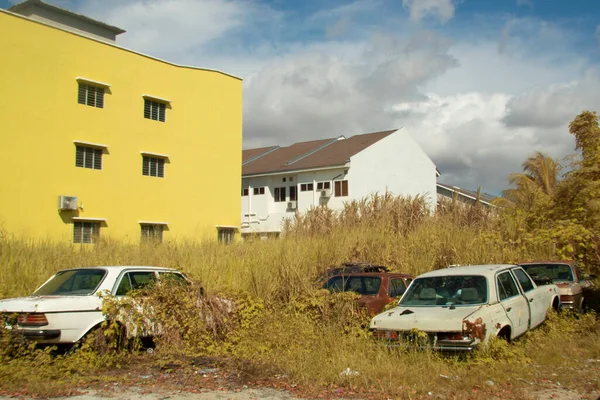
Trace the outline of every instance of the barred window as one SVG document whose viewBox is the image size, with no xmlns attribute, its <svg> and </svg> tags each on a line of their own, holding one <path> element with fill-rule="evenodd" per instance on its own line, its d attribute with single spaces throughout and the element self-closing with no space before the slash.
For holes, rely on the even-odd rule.
<svg viewBox="0 0 600 400">
<path fill-rule="evenodd" d="M 144 118 L 150 119 L 162 122 L 165 122 L 166 104 L 161 102 L 155 101 L 148 99 L 144 99 Z"/>
<path fill-rule="evenodd" d="M 94 86 L 84 83 L 80 82 L 78 92 L 78 103 L 94 107 L 100 108 L 104 108 L 104 95 L 105 89 L 101 87 Z"/>
<path fill-rule="evenodd" d="M 100 223 L 98 222 L 74 221 L 73 240 L 74 243 L 92 243 L 96 242 L 99 237 L 100 233 Z"/>
<path fill-rule="evenodd" d="M 220 243 L 229 244 L 233 242 L 234 241 L 235 233 L 235 229 L 233 228 L 218 228 L 218 240 Z"/>
<path fill-rule="evenodd" d="M 263 187 L 257 187 L 253 188 L 253 194 L 256 195 L 264 195 L 265 193 L 265 188 Z"/>
<path fill-rule="evenodd" d="M 164 167 L 165 159 L 156 157 L 147 156 L 143 156 L 143 166 L 142 171 L 143 175 L 148 176 L 159 177 L 164 178 Z"/>
<path fill-rule="evenodd" d="M 302 184 L 300 185 L 301 189 L 302 192 L 307 191 L 313 191 L 314 187 L 313 183 L 309 183 L 307 184 Z"/>
<path fill-rule="evenodd" d="M 102 154 L 103 150 L 100 148 L 91 147 L 87 146 L 77 145 L 76 148 L 76 167 L 80 167 L 85 168 L 101 170 L 102 168 Z"/>
<path fill-rule="evenodd" d="M 160 224 L 141 224 L 141 241 L 143 242 L 150 241 L 161 242 L 163 241 L 163 237 L 164 225 Z"/>
</svg>

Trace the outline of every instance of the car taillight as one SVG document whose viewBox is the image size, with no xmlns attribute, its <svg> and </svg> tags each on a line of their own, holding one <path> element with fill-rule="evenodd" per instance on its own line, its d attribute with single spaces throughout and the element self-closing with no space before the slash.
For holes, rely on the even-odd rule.
<svg viewBox="0 0 600 400">
<path fill-rule="evenodd" d="M 17 321 L 20 326 L 43 326 L 48 325 L 48 321 L 44 313 L 28 313 L 24 314 L 19 314 Z"/>
<path fill-rule="evenodd" d="M 374 338 L 378 339 L 382 339 L 397 340 L 398 338 L 398 332 L 394 331 L 382 330 L 374 330 L 373 333 Z"/>
<path fill-rule="evenodd" d="M 572 295 L 561 295 L 560 297 L 560 301 L 564 303 L 573 303 L 575 300 L 576 296 Z"/>
</svg>

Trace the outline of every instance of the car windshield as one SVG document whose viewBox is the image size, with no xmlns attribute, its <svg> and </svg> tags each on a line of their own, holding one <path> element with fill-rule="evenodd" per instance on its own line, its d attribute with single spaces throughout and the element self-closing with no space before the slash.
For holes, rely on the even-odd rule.
<svg viewBox="0 0 600 400">
<path fill-rule="evenodd" d="M 530 265 L 524 265 L 522 266 L 531 277 L 535 280 L 551 279 L 554 282 L 574 282 L 574 277 L 570 265 L 566 264 L 532 264 Z"/>
<path fill-rule="evenodd" d="M 60 271 L 47 282 L 32 294 L 38 296 L 59 295 L 57 296 L 86 295 L 93 294 L 106 274 L 106 270 L 102 269 L 80 269 L 76 270 Z"/>
<path fill-rule="evenodd" d="M 486 278 L 482 276 L 469 275 L 467 276 L 442 276 L 436 277 L 418 278 L 414 280 L 406 293 L 402 298 L 399 304 L 403 306 L 439 306 L 462 305 L 471 305 L 487 303 L 488 296 L 487 283 Z"/>
<path fill-rule="evenodd" d="M 336 276 L 329 279 L 325 285 L 325 288 L 332 292 L 352 291 L 362 295 L 376 295 L 379 291 L 381 283 L 381 277 L 361 276 Z"/>
</svg>

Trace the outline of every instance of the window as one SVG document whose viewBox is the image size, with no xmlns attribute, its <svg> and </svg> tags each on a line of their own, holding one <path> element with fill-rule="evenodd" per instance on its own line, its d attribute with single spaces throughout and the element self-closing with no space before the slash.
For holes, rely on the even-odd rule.
<svg viewBox="0 0 600 400">
<path fill-rule="evenodd" d="M 90 106 L 99 108 L 103 108 L 104 104 L 104 88 L 95 86 L 89 85 L 85 83 L 79 83 L 78 96 L 78 103 Z"/>
<path fill-rule="evenodd" d="M 141 241 L 146 242 L 150 241 L 161 242 L 163 241 L 163 237 L 164 225 L 160 224 L 141 224 Z"/>
<path fill-rule="evenodd" d="M 257 187 L 253 189 L 253 194 L 256 195 L 264 195 L 265 193 L 265 188 L 263 187 Z"/>
<path fill-rule="evenodd" d="M 402 295 L 406 290 L 406 287 L 403 279 L 397 278 L 399 279 L 392 279 L 390 280 L 389 297 L 398 297 Z"/>
<path fill-rule="evenodd" d="M 533 283 L 532 282 L 528 275 L 521 269 L 514 269 L 512 270 L 516 277 L 519 282 L 520 285 L 524 292 L 527 292 L 534 289 Z"/>
<path fill-rule="evenodd" d="M 381 278 L 377 277 L 353 276 L 337 276 L 332 278 L 323 286 L 331 292 L 338 292 L 343 291 L 347 292 L 351 291 L 363 295 L 373 295 L 378 294 L 381 283 Z"/>
<path fill-rule="evenodd" d="M 501 301 L 505 299 L 513 297 L 519 294 L 517 286 L 509 272 L 501 273 L 497 278 L 497 282 L 499 294 L 499 300 Z"/>
<path fill-rule="evenodd" d="M 301 184 L 300 186 L 300 190 L 303 192 L 308 191 L 312 191 L 314 190 L 314 186 L 313 183 L 310 183 L 306 184 Z"/>
<path fill-rule="evenodd" d="M 101 148 L 97 148 L 86 146 L 76 145 L 76 167 L 80 167 L 85 168 L 101 170 L 102 168 L 102 155 L 103 151 Z"/>
<path fill-rule="evenodd" d="M 289 187 L 289 200 L 291 201 L 295 201 L 297 200 L 296 191 L 297 193 L 297 188 L 296 186 L 293 186 Z"/>
<path fill-rule="evenodd" d="M 229 244 L 233 242 L 234 241 L 235 233 L 235 229 L 233 228 L 218 228 L 218 240 L 220 243 Z"/>
<path fill-rule="evenodd" d="M 165 159 L 163 158 L 147 156 L 145 155 L 143 158 L 143 170 L 142 168 L 143 175 L 148 176 L 159 177 L 164 178 L 164 167 Z"/>
<path fill-rule="evenodd" d="M 74 221 L 73 242 L 76 243 L 92 243 L 96 242 L 100 234 L 100 223 L 98 222 Z"/>
<path fill-rule="evenodd" d="M 335 181 L 335 196 L 337 197 L 341 197 L 348 196 L 348 182 L 349 181 L 346 180 L 342 181 Z"/>
<path fill-rule="evenodd" d="M 285 187 L 281 187 L 279 188 L 275 188 L 274 191 L 274 201 L 277 202 L 285 202 L 286 200 L 286 189 Z"/>
<path fill-rule="evenodd" d="M 156 280 L 156 276 L 154 272 L 144 271 L 139 271 L 135 272 L 129 272 L 124 275 L 121 280 L 117 289 L 116 294 L 118 296 L 126 295 L 133 290 L 144 289 L 149 287 L 153 285 Z"/>
<path fill-rule="evenodd" d="M 330 189 L 330 182 L 318 182 L 317 185 L 317 190 Z"/>
<path fill-rule="evenodd" d="M 155 101 L 145 98 L 144 101 L 144 118 L 162 122 L 165 122 L 166 104 L 162 102 Z"/>
<path fill-rule="evenodd" d="M 248 196 L 249 191 L 248 188 L 243 188 L 242 191 L 242 196 Z"/>
<path fill-rule="evenodd" d="M 108 271 L 102 269 L 80 269 L 59 272 L 40 288 L 34 292 L 34 295 L 40 296 L 59 295 L 63 296 L 70 295 L 88 295 L 94 293 Z"/>
</svg>

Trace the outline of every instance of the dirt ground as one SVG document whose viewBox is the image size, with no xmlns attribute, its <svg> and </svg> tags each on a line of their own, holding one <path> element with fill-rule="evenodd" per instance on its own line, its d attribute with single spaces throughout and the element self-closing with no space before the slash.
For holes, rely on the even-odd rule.
<svg viewBox="0 0 600 400">
<path fill-rule="evenodd" d="M 82 390 L 82 394 L 71 396 L 54 398 L 57 400 L 108 400 L 112 399 L 127 400 L 242 400 L 253 399 L 276 400 L 302 400 L 303 398 L 294 396 L 287 391 L 270 388 L 244 388 L 237 390 L 208 390 L 195 393 L 178 390 L 172 390 L 156 389 L 150 390 L 140 387 L 132 387 L 121 390 L 115 387 L 108 390 Z M 593 395 L 583 395 L 574 391 L 570 391 L 565 389 L 557 388 L 555 389 L 547 389 L 530 393 L 530 399 L 549 400 L 578 400 L 582 399 L 591 400 L 595 400 L 600 398 Z M 0 400 L 14 400 L 15 397 L 6 397 L 0 396 Z M 29 400 L 29 397 L 16 397 L 20 399 Z"/>
</svg>

